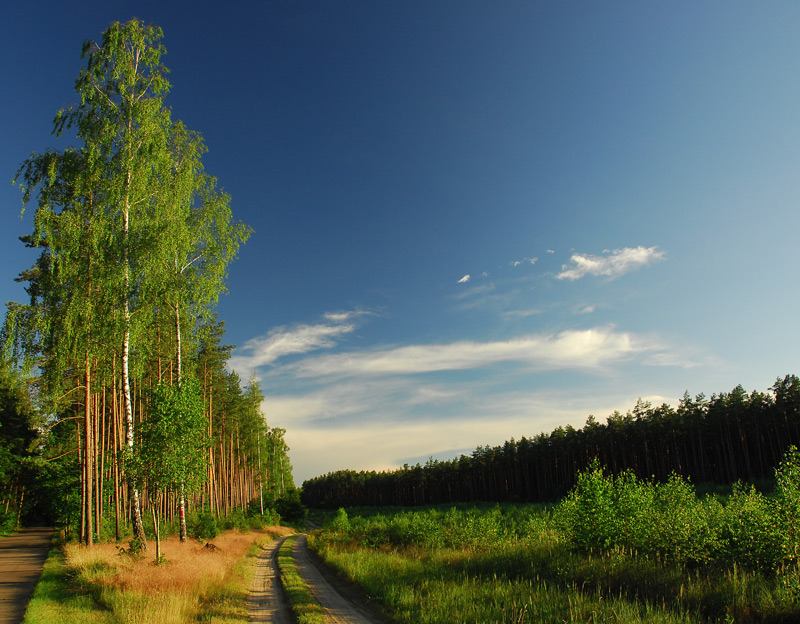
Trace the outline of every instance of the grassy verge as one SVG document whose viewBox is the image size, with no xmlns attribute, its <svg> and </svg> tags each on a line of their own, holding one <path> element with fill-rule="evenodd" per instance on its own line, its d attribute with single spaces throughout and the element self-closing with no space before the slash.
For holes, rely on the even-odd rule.
<svg viewBox="0 0 800 624">
<path fill-rule="evenodd" d="M 289 537 L 284 542 L 279 550 L 278 557 L 278 563 L 281 574 L 281 580 L 291 608 L 299 624 L 324 624 L 326 620 L 323 609 L 317 602 L 300 576 L 294 561 L 292 553 L 292 546 L 296 537 Z"/>
<path fill-rule="evenodd" d="M 176 537 L 162 540 L 166 563 L 155 565 L 150 558 L 140 558 L 127 554 L 121 555 L 113 544 L 99 544 L 89 548 L 69 543 L 52 551 L 28 609 L 24 624 L 66 624 L 87 622 L 91 624 L 178 624 L 192 620 L 226 624 L 247 621 L 246 599 L 255 565 L 255 555 L 260 545 L 275 538 L 276 533 L 269 530 L 246 532 L 231 531 L 215 538 L 216 550 L 210 551 L 197 542 L 180 543 Z"/>
<path fill-rule="evenodd" d="M 87 593 L 77 590 L 73 575 L 66 563 L 63 548 L 54 546 L 46 560 L 42 574 L 27 609 L 23 624 L 114 624 L 115 621 L 111 612 L 106 608 L 100 605 Z"/>
</svg>

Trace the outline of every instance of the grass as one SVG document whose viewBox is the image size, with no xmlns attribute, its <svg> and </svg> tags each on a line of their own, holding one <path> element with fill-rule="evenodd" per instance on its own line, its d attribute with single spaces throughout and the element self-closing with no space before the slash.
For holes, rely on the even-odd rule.
<svg viewBox="0 0 800 624">
<path fill-rule="evenodd" d="M 800 567 L 789 563 L 772 573 L 734 565 L 687 563 L 656 553 L 643 553 L 621 546 L 596 549 L 577 547 L 549 511 L 523 506 L 446 512 L 441 509 L 407 511 L 392 515 L 356 514 L 349 516 L 342 510 L 326 529 L 311 536 L 308 543 L 335 569 L 361 586 L 368 595 L 380 601 L 398 622 L 421 624 L 444 624 L 450 622 L 522 623 L 527 622 L 616 622 L 623 624 L 654 622 L 669 624 L 696 622 L 800 622 Z"/>
<path fill-rule="evenodd" d="M 281 546 L 278 553 L 278 563 L 281 574 L 281 580 L 288 600 L 298 624 L 322 624 L 326 622 L 325 612 L 313 596 L 299 574 L 292 553 L 292 547 L 296 537 L 288 537 Z"/>
<path fill-rule="evenodd" d="M 522 551 L 510 554 L 443 549 L 435 550 L 410 548 L 376 549 L 340 545 L 330 548 L 316 540 L 315 547 L 330 565 L 363 587 L 366 593 L 384 604 L 398 623 L 447 624 L 454 622 L 491 622 L 515 624 L 526 622 L 607 622 L 680 624 L 699 621 L 685 608 L 665 609 L 659 604 L 627 597 L 624 593 L 611 595 L 598 586 L 578 580 L 551 578 L 538 574 L 530 564 L 527 571 L 518 570 L 519 563 L 533 553 Z"/>
<path fill-rule="evenodd" d="M 42 574 L 27 609 L 23 624 L 115 624 L 113 614 L 106 608 L 100 605 L 87 593 L 81 592 L 74 581 L 74 577 L 66 564 L 63 548 L 57 547 L 52 549 L 45 563 Z"/>
<path fill-rule="evenodd" d="M 28 608 L 24 624 L 118 623 L 127 624 L 177 624 L 192 620 L 224 624 L 247 621 L 246 602 L 258 548 L 284 529 L 251 531 L 245 534 L 233 530 L 214 539 L 217 550 L 210 551 L 197 542 L 180 543 L 176 537 L 163 539 L 163 549 L 166 561 L 156 566 L 151 559 L 120 553 L 114 544 L 98 544 L 91 547 L 69 544 L 52 551 Z"/>
<path fill-rule="evenodd" d="M 248 550 L 246 554 L 227 576 L 225 582 L 212 588 L 201 597 L 197 617 L 199 621 L 215 624 L 243 624 L 249 622 L 249 615 L 247 611 L 247 600 L 253 580 L 258 561 L 257 557 L 262 548 L 263 544 L 272 540 L 257 540 Z"/>
</svg>

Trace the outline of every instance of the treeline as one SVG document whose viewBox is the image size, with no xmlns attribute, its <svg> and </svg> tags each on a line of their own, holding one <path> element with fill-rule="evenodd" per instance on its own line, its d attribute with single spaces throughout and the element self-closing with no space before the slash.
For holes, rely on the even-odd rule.
<svg viewBox="0 0 800 624">
<path fill-rule="evenodd" d="M 602 424 L 591 415 L 583 428 L 560 427 L 548 434 L 508 441 L 497 447 L 479 447 L 470 455 L 447 461 L 430 460 L 425 464 L 388 472 L 340 471 L 314 478 L 303 483 L 303 503 L 316 507 L 400 505 L 405 506 L 470 501 L 546 501 L 560 498 L 574 486 L 577 473 L 585 470 L 595 458 L 615 475 L 628 470 L 641 478 L 665 481 L 674 473 L 698 482 L 728 483 L 771 478 L 788 447 L 800 444 L 800 379 L 792 374 L 776 380 L 769 392 L 746 392 L 741 386 L 707 399 L 703 394 L 691 399 L 687 392 L 676 408 L 666 404 L 655 406 L 641 400 L 626 414 L 615 412 Z"/>
<path fill-rule="evenodd" d="M 250 234 L 250 228 L 233 220 L 229 198 L 203 169 L 203 138 L 174 119 L 164 100 L 169 90 L 161 29 L 135 21 L 111 24 L 99 42 L 89 41 L 83 47 L 84 64 L 74 85 L 79 103 L 57 112 L 53 134 L 73 136 L 78 145 L 31 155 L 21 166 L 15 181 L 22 187 L 24 206 L 35 204 L 33 230 L 22 242 L 40 252 L 35 264 L 18 277 L 30 298 L 28 304 L 10 303 L 2 332 L 4 378 L 18 391 L 23 385 L 38 407 L 37 431 L 0 444 L 8 449 L 0 490 L 5 513 L 43 513 L 78 534 L 88 544 L 107 531 L 103 524 L 113 522 L 117 539 L 130 526 L 138 546 L 146 548 L 143 517 L 149 511 L 157 536 L 160 519 L 176 519 L 185 540 L 187 506 L 222 514 L 280 496 L 293 487 L 283 429 L 269 428 L 260 412 L 261 391 L 253 380 L 243 389 L 238 376 L 225 370 L 232 347 L 223 344 L 223 327 L 213 309 L 225 287 L 228 266 Z M 14 394 L 13 409 L 25 407 Z M 5 417 L 0 439 L 5 438 Z"/>
</svg>

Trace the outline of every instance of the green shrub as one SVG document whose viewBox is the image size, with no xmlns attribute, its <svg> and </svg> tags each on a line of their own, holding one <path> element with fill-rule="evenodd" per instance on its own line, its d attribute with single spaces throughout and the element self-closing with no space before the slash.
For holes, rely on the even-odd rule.
<svg viewBox="0 0 800 624">
<path fill-rule="evenodd" d="M 187 531 L 193 537 L 203 540 L 210 540 L 217 536 L 220 532 L 220 528 L 214 515 L 208 512 L 203 512 L 191 515 L 187 524 Z"/>
<path fill-rule="evenodd" d="M 7 512 L 0 508 L 0 534 L 7 533 L 13 531 L 16 525 L 16 514 L 10 510 Z"/>
<path fill-rule="evenodd" d="M 775 499 L 777 507 L 778 523 L 783 540 L 782 548 L 785 559 L 793 563 L 800 563 L 800 451 L 793 445 L 787 452 L 783 460 L 776 471 L 776 482 Z"/>
<path fill-rule="evenodd" d="M 275 503 L 275 509 L 280 516 L 282 520 L 292 523 L 300 523 L 304 522 L 307 516 L 308 510 L 300 501 L 299 492 L 295 490 L 286 494 L 283 498 L 278 499 Z"/>
<path fill-rule="evenodd" d="M 596 461 L 578 477 L 576 486 L 557 508 L 557 522 L 576 546 L 585 549 L 608 549 L 614 547 L 629 547 L 643 554 L 656 554 L 669 557 L 681 562 L 711 560 L 717 548 L 718 531 L 713 519 L 713 508 L 699 501 L 690 483 L 674 474 L 665 484 L 643 482 L 627 472 L 615 477 L 605 474 Z"/>
<path fill-rule="evenodd" d="M 568 496 L 564 499 L 559 507 L 559 513 L 561 524 L 568 532 L 571 539 L 577 546 L 585 548 L 608 548 L 628 534 L 631 526 L 629 517 L 621 516 L 625 510 L 617 504 L 614 478 L 605 475 L 596 459 L 588 469 L 578 475 L 576 484 Z M 627 525 L 628 530 L 620 531 Z"/>
<path fill-rule="evenodd" d="M 330 525 L 331 530 L 343 533 L 347 533 L 350 531 L 351 527 L 350 521 L 346 511 L 344 508 L 339 508 L 335 517 L 332 521 Z"/>
<path fill-rule="evenodd" d="M 720 517 L 720 535 L 721 541 L 720 558 L 729 565 L 736 563 L 749 568 L 770 571 L 775 570 L 784 557 L 783 539 L 776 515 L 777 509 L 775 503 L 765 497 L 752 486 L 748 489 L 742 483 L 736 483 Z"/>
</svg>

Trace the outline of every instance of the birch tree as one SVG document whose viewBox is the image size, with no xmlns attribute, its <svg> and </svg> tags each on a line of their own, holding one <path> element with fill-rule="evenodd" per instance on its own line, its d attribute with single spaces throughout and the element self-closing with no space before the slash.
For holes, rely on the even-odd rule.
<svg viewBox="0 0 800 624">
<path fill-rule="evenodd" d="M 86 62 L 76 82 L 76 90 L 81 100 L 79 104 L 59 112 L 56 118 L 56 133 L 73 127 L 82 141 L 88 160 L 102 168 L 104 206 L 112 231 L 110 250 L 118 259 L 110 286 L 120 321 L 123 401 L 126 426 L 126 443 L 132 453 L 134 448 L 134 424 L 131 402 L 131 346 L 141 332 L 141 323 L 137 325 L 137 312 L 144 308 L 143 287 L 158 234 L 155 222 L 162 171 L 169 168 L 170 156 L 167 143 L 171 115 L 162 101 L 169 88 L 161 58 L 165 51 L 161 42 L 161 29 L 133 20 L 125 24 L 114 23 L 104 32 L 101 42 L 88 41 L 84 44 L 82 55 Z M 132 480 L 129 484 L 131 494 L 134 538 L 146 550 L 138 488 Z"/>
<path fill-rule="evenodd" d="M 43 249 L 35 265 L 21 276 L 32 299 L 29 304 L 10 304 L 2 339 L 7 351 L 27 368 L 41 372 L 42 394 L 53 398 L 52 412 L 83 407 L 81 438 L 77 445 L 82 457 L 82 535 L 89 544 L 100 527 L 102 472 L 109 451 L 118 457 L 117 414 L 122 413 L 127 460 L 131 469 L 126 471 L 134 539 L 146 550 L 137 474 L 159 491 L 168 477 L 144 472 L 139 456 L 187 447 L 153 437 L 167 429 L 153 425 L 146 436 L 135 434 L 133 379 L 139 408 L 148 404 L 143 386 L 154 380 L 153 355 L 158 348 L 158 378 L 160 382 L 162 350 L 169 345 L 170 374 L 175 363 L 175 392 L 183 392 L 184 358 L 198 359 L 201 336 L 213 319 L 213 308 L 224 289 L 228 266 L 250 234 L 250 228 L 233 220 L 229 197 L 203 169 L 202 157 L 206 150 L 202 137 L 174 120 L 164 100 L 170 88 L 162 61 L 161 29 L 133 20 L 125 24 L 113 23 L 98 42 L 86 41 L 81 52 L 84 64 L 74 85 L 80 102 L 59 112 L 54 121 L 54 135 L 75 137 L 80 147 L 32 155 L 22 166 L 15 180 L 22 185 L 24 205 L 36 201 L 33 233 L 25 238 L 26 244 Z M 189 455 L 162 464 L 177 467 L 179 499 L 182 540 L 186 534 L 184 494 L 197 484 L 180 462 L 191 463 Z M 186 431 L 173 434 L 176 441 L 195 430 L 191 409 L 171 410 L 170 427 L 185 426 Z M 208 435 L 212 432 L 213 372 L 203 369 L 203 401 L 208 400 Z M 233 478 L 233 429 L 223 439 L 227 473 Z M 159 423 L 164 415 L 157 410 L 149 417 L 139 411 L 144 423 Z M 200 455 L 212 462 L 215 454 L 204 446 Z M 209 467 L 209 494 L 217 473 Z M 121 405 L 118 411 L 117 389 L 121 386 Z M 108 410 L 105 389 L 111 389 Z M 118 508 L 120 489 L 114 488 Z M 237 457 L 240 432 L 236 430 Z"/>
<path fill-rule="evenodd" d="M 250 234 L 250 228 L 238 222 L 233 222 L 229 196 L 218 190 L 216 179 L 204 173 L 201 158 L 207 149 L 200 134 L 187 129 L 180 121 L 173 125 L 169 137 L 171 165 L 162 199 L 165 205 L 159 212 L 159 230 L 164 233 L 163 244 L 159 246 L 161 260 L 148 283 L 161 290 L 159 300 L 171 309 L 174 317 L 177 381 L 178 386 L 182 383 L 185 334 L 182 329 L 185 324 L 195 330 L 208 318 L 220 295 L 224 291 L 228 265 Z M 181 484 L 179 508 L 180 541 L 186 541 L 185 492 Z M 196 331 L 189 336 L 196 339 Z"/>
</svg>

